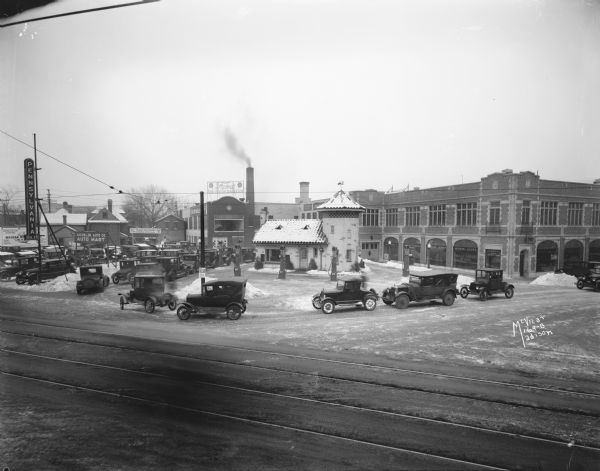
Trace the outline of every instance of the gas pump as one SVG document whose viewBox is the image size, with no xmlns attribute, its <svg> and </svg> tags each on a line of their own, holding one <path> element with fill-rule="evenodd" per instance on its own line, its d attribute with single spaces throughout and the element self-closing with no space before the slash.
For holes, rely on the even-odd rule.
<svg viewBox="0 0 600 471">
<path fill-rule="evenodd" d="M 240 264 L 241 256 L 241 247 L 238 245 L 236 245 L 233 257 L 234 259 L 234 276 L 241 276 L 241 268 Z"/>
<path fill-rule="evenodd" d="M 331 265 L 330 280 L 332 281 L 336 281 L 337 279 L 337 272 L 338 254 L 338 250 L 336 247 L 332 247 L 332 258 Z"/>
<path fill-rule="evenodd" d="M 278 276 L 278 279 L 286 279 L 286 265 L 285 250 L 285 246 L 281 246 L 280 249 L 280 264 Z"/>
</svg>

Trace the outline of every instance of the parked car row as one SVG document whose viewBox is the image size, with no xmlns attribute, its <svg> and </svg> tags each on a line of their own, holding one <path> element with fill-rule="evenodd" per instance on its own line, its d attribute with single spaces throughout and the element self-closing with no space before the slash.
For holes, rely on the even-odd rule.
<svg viewBox="0 0 600 471">
<path fill-rule="evenodd" d="M 380 298 L 374 289 L 367 290 L 363 287 L 364 281 L 361 277 L 356 277 L 338 281 L 336 288 L 332 290 L 323 290 L 312 298 L 313 307 L 329 314 L 339 305 L 361 305 L 370 312 L 374 309 L 379 298 L 387 305 L 392 305 L 400 309 L 407 308 L 411 302 L 417 302 L 440 299 L 444 305 L 451 306 L 459 293 L 462 298 L 466 298 L 470 294 L 475 294 L 483 301 L 493 294 L 501 292 L 509 299 L 514 296 L 514 286 L 503 280 L 503 271 L 495 269 L 478 269 L 476 273 L 475 281 L 470 284 L 457 288 L 458 273 L 430 270 L 411 273 L 407 283 L 403 283 L 384 289 Z"/>
</svg>

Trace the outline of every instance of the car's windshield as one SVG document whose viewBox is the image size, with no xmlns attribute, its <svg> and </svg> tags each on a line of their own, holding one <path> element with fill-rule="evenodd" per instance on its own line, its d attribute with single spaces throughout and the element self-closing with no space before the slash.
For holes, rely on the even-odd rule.
<svg viewBox="0 0 600 471">
<path fill-rule="evenodd" d="M 410 275 L 409 279 L 409 283 L 421 286 L 421 277 L 419 277 L 415 275 Z"/>
</svg>

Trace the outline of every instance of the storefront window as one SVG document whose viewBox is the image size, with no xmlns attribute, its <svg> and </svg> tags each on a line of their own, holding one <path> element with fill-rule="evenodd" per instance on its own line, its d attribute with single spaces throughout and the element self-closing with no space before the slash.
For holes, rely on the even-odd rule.
<svg viewBox="0 0 600 471">
<path fill-rule="evenodd" d="M 468 240 L 460 240 L 455 243 L 453 251 L 453 264 L 455 268 L 476 269 L 478 265 L 478 248 L 475 242 Z"/>
<path fill-rule="evenodd" d="M 501 269 L 501 250 L 495 249 L 485 249 L 485 268 L 496 268 Z"/>
</svg>

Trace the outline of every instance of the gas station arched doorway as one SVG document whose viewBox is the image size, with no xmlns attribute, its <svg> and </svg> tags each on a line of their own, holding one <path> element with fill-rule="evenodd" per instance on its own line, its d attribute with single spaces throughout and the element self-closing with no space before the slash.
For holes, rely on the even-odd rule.
<svg viewBox="0 0 600 471">
<path fill-rule="evenodd" d="M 384 240 L 384 259 L 398 261 L 399 254 L 398 252 L 399 244 L 397 239 L 393 237 L 389 237 Z"/>
<path fill-rule="evenodd" d="M 408 238 L 404 240 L 403 245 L 404 249 L 409 251 L 410 257 L 410 263 L 421 263 L 421 255 L 420 257 L 421 248 L 420 241 L 416 238 Z"/>
<path fill-rule="evenodd" d="M 536 252 L 536 272 L 545 272 L 557 270 L 558 258 L 558 246 L 556 242 L 550 240 L 546 240 L 538 244 Z"/>
</svg>

